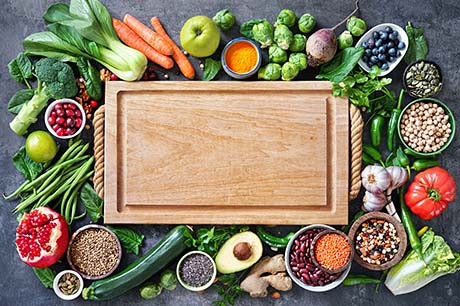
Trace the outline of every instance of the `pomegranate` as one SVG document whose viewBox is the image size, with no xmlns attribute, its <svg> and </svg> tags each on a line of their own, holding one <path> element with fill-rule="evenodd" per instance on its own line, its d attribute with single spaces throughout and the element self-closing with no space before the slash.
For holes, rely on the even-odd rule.
<svg viewBox="0 0 460 306">
<path fill-rule="evenodd" d="M 68 226 L 64 218 L 58 213 L 47 207 L 41 207 L 31 211 L 30 213 L 25 213 L 18 226 L 16 232 L 16 244 L 18 253 L 22 261 L 28 265 L 37 268 L 42 268 L 50 266 L 57 262 L 66 251 L 69 239 L 69 233 Z"/>
</svg>

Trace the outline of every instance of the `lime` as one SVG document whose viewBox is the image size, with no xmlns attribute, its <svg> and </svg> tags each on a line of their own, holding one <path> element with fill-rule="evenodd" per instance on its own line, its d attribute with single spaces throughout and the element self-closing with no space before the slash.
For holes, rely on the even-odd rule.
<svg viewBox="0 0 460 306">
<path fill-rule="evenodd" d="M 43 163 L 47 162 L 53 159 L 58 152 L 58 148 L 56 143 L 52 136 L 48 133 L 44 131 L 38 130 L 40 131 L 35 131 L 28 135 L 25 144 L 26 151 L 29 156 L 32 160 L 36 162 Z"/>
</svg>

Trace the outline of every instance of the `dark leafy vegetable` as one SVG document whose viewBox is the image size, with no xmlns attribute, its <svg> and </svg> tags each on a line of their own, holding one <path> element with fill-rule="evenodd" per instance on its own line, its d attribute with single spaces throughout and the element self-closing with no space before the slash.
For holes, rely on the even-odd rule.
<svg viewBox="0 0 460 306">
<path fill-rule="evenodd" d="M 82 57 L 79 57 L 76 63 L 80 73 L 83 77 L 85 81 L 86 89 L 90 97 L 96 100 L 100 100 L 102 97 L 102 83 L 99 72 L 90 62 L 90 61 Z"/>
<path fill-rule="evenodd" d="M 216 60 L 214 60 L 211 58 L 206 58 L 205 63 L 203 74 L 203 80 L 205 81 L 209 81 L 215 78 L 215 77 L 219 72 L 222 66 L 221 62 Z"/>
<path fill-rule="evenodd" d="M 234 273 L 230 274 L 223 274 L 219 276 L 219 282 L 216 284 L 214 286 L 222 300 L 213 301 L 212 306 L 221 306 L 234 305 L 236 299 L 242 296 L 244 292 L 239 286 L 240 280 L 245 273 L 240 274 L 240 276 Z"/>
<path fill-rule="evenodd" d="M 20 90 L 12 97 L 8 103 L 8 109 L 11 113 L 18 114 L 22 108 L 24 104 L 31 100 L 34 95 L 35 91 L 32 89 L 23 89 L 21 90 Z"/>
<path fill-rule="evenodd" d="M 419 28 L 413 27 L 412 23 L 409 21 L 405 29 L 409 40 L 409 44 L 407 52 L 404 58 L 405 62 L 409 64 L 415 61 L 425 59 L 427 55 L 429 50 L 428 43 L 424 35 L 424 28 Z"/>
<path fill-rule="evenodd" d="M 111 226 L 107 226 L 108 228 L 114 232 L 119 239 L 123 249 L 125 249 L 128 253 L 132 253 L 136 255 L 140 254 L 139 253 L 139 246 L 141 246 L 144 236 L 131 229 L 127 228 L 122 228 L 118 227 L 116 228 Z"/>
<path fill-rule="evenodd" d="M 103 215 L 102 211 L 103 209 L 103 201 L 96 193 L 92 186 L 87 182 L 83 186 L 80 192 L 80 199 L 90 217 L 93 222 L 97 222 Z"/>
<path fill-rule="evenodd" d="M 243 23 L 240 28 L 240 33 L 244 36 L 251 39 L 254 39 L 253 28 L 253 26 L 264 21 L 265 19 L 252 19 L 254 20 L 250 20 Z"/>
<path fill-rule="evenodd" d="M 12 159 L 14 165 L 19 172 L 24 176 L 27 181 L 31 181 L 35 179 L 44 169 L 44 164 L 35 162 L 27 155 L 24 145 L 16 152 Z"/>
<path fill-rule="evenodd" d="M 11 61 L 8 65 L 8 68 L 9 72 L 13 79 L 20 83 L 24 83 L 28 86 L 29 90 L 31 87 L 27 80 L 33 77 L 32 70 L 33 70 L 33 66 L 31 62 L 28 57 L 23 54 L 22 52 L 18 54 L 16 58 Z"/>
<path fill-rule="evenodd" d="M 46 288 L 53 288 L 53 282 L 56 275 L 56 272 L 52 269 L 48 267 L 49 268 L 33 268 L 34 273 L 45 287 Z"/>
<path fill-rule="evenodd" d="M 319 79 L 326 79 L 334 83 L 338 83 L 342 81 L 354 68 L 362 56 L 364 52 L 364 47 L 359 47 L 355 48 L 353 47 L 349 47 L 340 52 L 334 57 L 332 61 L 321 66 L 320 73 L 316 78 Z"/>
</svg>

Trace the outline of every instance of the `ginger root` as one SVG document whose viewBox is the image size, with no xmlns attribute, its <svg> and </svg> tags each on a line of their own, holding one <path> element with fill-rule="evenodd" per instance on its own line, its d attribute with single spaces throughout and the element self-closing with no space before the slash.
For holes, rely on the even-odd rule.
<svg viewBox="0 0 460 306">
<path fill-rule="evenodd" d="M 251 297 L 266 297 L 268 293 L 267 288 L 270 286 L 278 290 L 285 291 L 292 289 L 292 280 L 286 273 L 286 268 L 283 254 L 279 254 L 272 257 L 267 256 L 262 258 L 251 270 L 247 277 L 241 282 L 240 287 L 243 290 L 249 293 Z"/>
</svg>

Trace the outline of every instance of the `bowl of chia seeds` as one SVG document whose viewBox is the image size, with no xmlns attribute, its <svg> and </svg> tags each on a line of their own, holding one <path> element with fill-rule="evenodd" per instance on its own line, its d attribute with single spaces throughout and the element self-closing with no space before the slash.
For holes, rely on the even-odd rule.
<svg viewBox="0 0 460 306">
<path fill-rule="evenodd" d="M 215 262 L 209 255 L 201 251 L 191 251 L 184 255 L 177 264 L 176 272 L 179 283 L 186 289 L 192 291 L 202 291 L 210 287 L 214 283 L 217 273 Z"/>
<path fill-rule="evenodd" d="M 421 60 L 414 62 L 405 68 L 403 76 L 403 84 L 406 90 L 412 97 L 419 98 L 424 98 L 433 96 L 437 95 L 440 91 L 442 87 L 443 81 L 441 70 L 438 64 L 434 62 L 425 60 Z"/>
</svg>

